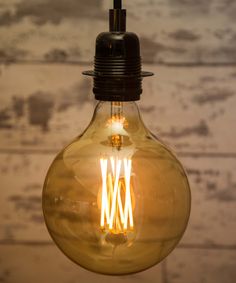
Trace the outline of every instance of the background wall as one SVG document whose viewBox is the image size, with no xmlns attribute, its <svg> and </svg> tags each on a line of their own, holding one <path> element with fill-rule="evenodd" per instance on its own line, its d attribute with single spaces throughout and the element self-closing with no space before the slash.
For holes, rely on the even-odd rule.
<svg viewBox="0 0 236 283">
<path fill-rule="evenodd" d="M 176 250 L 160 265 L 140 274 L 118 278 L 95 275 L 78 267 L 61 254 L 51 241 L 44 224 L 41 208 L 41 193 L 43 181 L 49 165 L 57 152 L 83 129 L 90 120 L 95 103 L 91 91 L 91 80 L 80 75 L 82 71 L 91 68 L 94 51 L 95 36 L 101 31 L 107 31 L 107 10 L 112 1 L 108 0 L 29 0 L 0 0 L 0 161 L 0 282 L 11 283 L 52 283 L 102 282 L 189 283 L 234 283 L 236 276 L 236 144 L 235 133 L 236 81 L 236 0 L 146 0 L 124 1 L 129 14 L 128 23 L 129 30 L 137 32 L 141 36 L 144 68 L 155 72 L 157 76 L 145 80 L 143 100 L 139 103 L 147 126 L 176 150 L 189 175 L 192 191 L 192 214 L 187 232 Z"/>
</svg>

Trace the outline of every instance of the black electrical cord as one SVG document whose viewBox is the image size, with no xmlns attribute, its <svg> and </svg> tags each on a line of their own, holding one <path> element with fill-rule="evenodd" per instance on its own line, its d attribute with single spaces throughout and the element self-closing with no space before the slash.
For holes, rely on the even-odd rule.
<svg viewBox="0 0 236 283">
<path fill-rule="evenodd" d="M 122 0 L 114 0 L 114 9 L 122 9 Z"/>
<path fill-rule="evenodd" d="M 110 9 L 110 32 L 125 32 L 126 30 L 126 10 L 124 9 L 122 9 L 122 0 L 114 0 L 114 8 L 112 9 Z"/>
</svg>

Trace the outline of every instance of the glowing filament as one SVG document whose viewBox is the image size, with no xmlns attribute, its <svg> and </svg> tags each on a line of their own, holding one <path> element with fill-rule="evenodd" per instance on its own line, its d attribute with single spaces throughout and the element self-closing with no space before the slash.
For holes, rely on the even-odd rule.
<svg viewBox="0 0 236 283">
<path fill-rule="evenodd" d="M 101 207 L 101 215 L 100 226 L 103 228 L 107 228 L 112 231 L 116 233 L 127 231 L 128 228 L 132 229 L 134 225 L 133 216 L 133 211 L 131 191 L 132 191 L 131 180 L 132 163 L 130 159 L 125 159 L 121 160 L 110 157 L 110 167 L 107 159 L 100 159 L 102 179 Z M 111 168 L 111 173 L 108 169 Z M 122 175 L 122 171 L 124 172 L 123 177 Z"/>
</svg>

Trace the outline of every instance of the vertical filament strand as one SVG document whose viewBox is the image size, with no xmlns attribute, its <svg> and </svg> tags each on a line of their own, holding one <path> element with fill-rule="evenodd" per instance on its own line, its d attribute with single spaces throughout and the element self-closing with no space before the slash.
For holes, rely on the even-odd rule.
<svg viewBox="0 0 236 283">
<path fill-rule="evenodd" d="M 111 157 L 109 161 L 110 161 L 110 167 L 108 165 L 108 159 L 100 159 L 101 172 L 102 176 L 102 183 L 101 206 L 101 213 L 100 226 L 103 228 L 107 228 L 111 231 L 116 232 L 122 232 L 127 231 L 128 227 L 132 229 L 134 227 L 133 214 L 133 209 L 131 193 L 132 188 L 131 185 L 131 181 L 132 161 L 129 159 L 125 159 L 121 160 Z M 111 173 L 108 171 L 111 167 Z M 122 171 L 124 172 L 122 177 Z"/>
</svg>

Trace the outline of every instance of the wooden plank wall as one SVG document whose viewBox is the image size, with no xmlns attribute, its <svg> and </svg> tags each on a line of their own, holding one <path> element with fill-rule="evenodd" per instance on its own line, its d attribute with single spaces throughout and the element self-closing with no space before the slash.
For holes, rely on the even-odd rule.
<svg viewBox="0 0 236 283">
<path fill-rule="evenodd" d="M 129 13 L 128 25 L 130 30 L 137 32 L 141 38 L 144 68 L 155 72 L 157 76 L 145 80 L 143 99 L 139 104 L 147 126 L 176 150 L 188 173 L 193 194 L 191 219 L 187 232 L 176 250 L 161 264 L 143 273 L 131 276 L 109 278 L 92 274 L 76 266 L 61 254 L 52 242 L 47 232 L 43 221 L 41 207 L 41 190 L 45 174 L 55 154 L 84 128 L 90 120 L 95 103 L 91 91 L 91 79 L 82 77 L 81 72 L 91 68 L 95 37 L 101 31 L 107 30 L 106 11 L 111 4 L 110 0 L 85 1 L 69 0 L 7 0 L 0 0 L 0 185 L 0 282 L 11 283 L 43 282 L 48 283 L 98 282 L 197 283 L 234 283 L 236 276 L 236 135 L 235 131 L 236 83 L 236 27 L 234 20 L 236 16 L 236 2 L 232 0 L 187 1 L 179 0 L 148 0 L 124 1 Z"/>
</svg>

